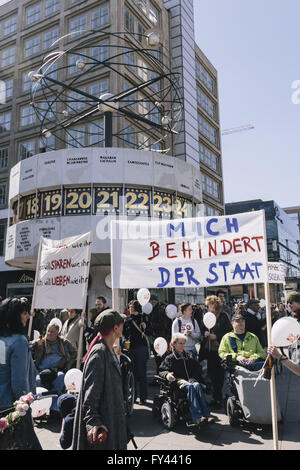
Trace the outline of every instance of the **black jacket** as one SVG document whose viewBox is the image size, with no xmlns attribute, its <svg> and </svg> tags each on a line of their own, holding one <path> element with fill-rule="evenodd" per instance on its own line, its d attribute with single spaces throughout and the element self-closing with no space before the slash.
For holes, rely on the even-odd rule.
<svg viewBox="0 0 300 470">
<path fill-rule="evenodd" d="M 130 315 L 125 321 L 123 329 L 123 335 L 126 339 L 130 339 L 130 349 L 137 347 L 142 345 L 147 346 L 147 341 L 138 329 L 134 326 L 133 321 L 136 323 L 140 330 L 144 330 L 140 326 L 142 322 L 146 323 L 146 328 L 144 332 L 147 336 L 150 331 L 147 316 L 144 314 L 139 314 L 137 315 Z"/>
<path fill-rule="evenodd" d="M 201 374 L 201 367 L 198 361 L 194 360 L 190 354 L 184 351 L 181 357 L 177 354 L 175 350 L 166 357 L 162 363 L 159 368 L 159 375 L 164 378 L 166 378 L 166 376 L 169 372 L 173 372 L 176 379 L 181 379 L 188 380 L 193 378 L 199 382 L 203 382 Z"/>
<path fill-rule="evenodd" d="M 150 315 L 151 334 L 155 338 L 159 337 L 163 337 L 169 342 L 171 338 L 172 322 L 167 316 L 164 308 L 158 302 L 154 307 Z"/>
<path fill-rule="evenodd" d="M 247 311 L 247 312 L 242 315 L 245 317 L 245 331 L 248 331 L 256 335 L 259 339 L 262 344 L 263 339 L 263 335 L 262 326 L 266 325 L 266 320 L 264 319 L 259 320 L 256 316 Z"/>
</svg>

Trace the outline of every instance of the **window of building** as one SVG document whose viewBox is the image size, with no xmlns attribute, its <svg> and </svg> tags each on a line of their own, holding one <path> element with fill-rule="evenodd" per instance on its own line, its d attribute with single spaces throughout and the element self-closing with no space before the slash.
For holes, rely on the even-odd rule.
<svg viewBox="0 0 300 470">
<path fill-rule="evenodd" d="M 218 146 L 218 131 L 212 126 L 199 114 L 198 115 L 198 128 L 200 133 L 202 134 L 211 142 L 216 146 Z"/>
<path fill-rule="evenodd" d="M 36 115 L 33 106 L 27 105 L 20 108 L 20 120 L 21 126 L 27 126 L 35 123 L 36 121 Z"/>
<path fill-rule="evenodd" d="M 2 27 L 3 35 L 5 36 L 11 34 L 15 32 L 17 28 L 17 15 L 12 15 L 3 21 L 3 29 Z"/>
<path fill-rule="evenodd" d="M 123 131 L 123 139 L 125 144 L 130 147 L 134 148 L 135 146 L 135 137 L 136 135 L 134 127 L 132 125 L 126 124 L 126 126 Z"/>
<path fill-rule="evenodd" d="M 134 52 L 129 49 L 126 48 L 125 50 L 124 59 L 124 64 L 128 66 L 134 71 Z"/>
<path fill-rule="evenodd" d="M 0 168 L 5 168 L 9 165 L 8 164 L 9 148 L 7 147 L 3 147 L 5 148 L 0 148 Z"/>
<path fill-rule="evenodd" d="M 90 94 L 96 97 L 100 97 L 103 94 L 107 92 L 108 92 L 108 79 L 107 79 L 100 80 L 102 81 L 91 83 L 92 84 L 88 85 L 89 91 Z"/>
<path fill-rule="evenodd" d="M 51 135 L 51 137 L 47 139 L 45 138 L 44 137 L 39 139 L 38 144 L 38 153 L 42 153 L 51 151 L 55 149 L 55 139 L 54 135 Z"/>
<path fill-rule="evenodd" d="M 6 200 L 6 184 L 0 184 L 0 206 L 5 204 Z"/>
<path fill-rule="evenodd" d="M 5 248 L 5 237 L 6 227 L 7 223 L 5 219 L 1 219 L 0 222 L 0 256 L 4 256 Z"/>
<path fill-rule="evenodd" d="M 1 81 L 0 79 L 0 104 L 4 104 L 8 101 L 7 100 L 11 98 L 13 94 L 13 78 L 12 78 Z"/>
<path fill-rule="evenodd" d="M 80 71 L 76 65 L 76 62 L 79 60 L 84 60 L 84 59 L 81 54 L 86 55 L 87 53 L 87 51 L 85 50 L 81 50 L 80 52 L 76 54 L 72 54 L 68 55 L 68 60 L 69 74 L 73 74 Z"/>
<path fill-rule="evenodd" d="M 103 119 L 99 121 L 92 123 L 88 125 L 88 144 L 92 146 L 92 145 L 99 144 L 99 146 L 102 140 L 104 143 L 104 121 Z"/>
<path fill-rule="evenodd" d="M 71 19 L 69 22 L 69 32 L 72 33 L 72 38 L 73 38 L 87 31 L 87 14 L 84 14 Z"/>
<path fill-rule="evenodd" d="M 45 15 L 47 16 L 56 12 L 59 11 L 60 1 L 61 0 L 45 0 Z"/>
<path fill-rule="evenodd" d="M 0 113 L 0 133 L 6 132 L 10 131 L 11 117 L 11 112 L 2 112 L 4 113 Z"/>
<path fill-rule="evenodd" d="M 157 9 L 150 1 L 149 4 L 149 18 L 151 22 L 154 26 L 157 26 L 159 22 L 159 14 Z"/>
<path fill-rule="evenodd" d="M 222 212 L 208 205 L 204 204 L 204 216 L 220 216 Z"/>
<path fill-rule="evenodd" d="M 202 174 L 202 188 L 204 192 L 205 192 L 216 199 L 220 199 L 220 184 L 204 174 Z"/>
<path fill-rule="evenodd" d="M 39 3 L 37 3 L 27 8 L 26 13 L 26 24 L 29 25 L 40 20 L 41 18 L 41 2 Z"/>
<path fill-rule="evenodd" d="M 138 40 L 141 44 L 143 40 L 143 38 L 144 34 L 145 35 L 146 30 L 139 22 L 138 25 Z"/>
<path fill-rule="evenodd" d="M 102 62 L 108 59 L 108 44 L 106 43 L 104 43 L 99 46 L 92 47 L 91 50 L 91 57 L 95 60 Z"/>
<path fill-rule="evenodd" d="M 137 59 L 137 73 L 140 78 L 144 81 L 147 81 L 148 79 L 148 66 L 139 56 Z"/>
<path fill-rule="evenodd" d="M 196 60 L 196 76 L 205 86 L 212 94 L 216 95 L 216 81 L 198 60 Z"/>
<path fill-rule="evenodd" d="M 218 158 L 216 154 L 215 154 L 200 142 L 199 143 L 199 149 L 200 157 L 201 161 L 210 167 L 215 171 L 219 171 L 218 164 Z"/>
<path fill-rule="evenodd" d="M 79 128 L 68 130 L 67 133 L 67 147 L 70 148 L 85 146 L 84 145 L 85 128 L 83 127 L 77 127 Z"/>
<path fill-rule="evenodd" d="M 197 88 L 197 101 L 201 108 L 205 110 L 213 119 L 216 119 L 216 106 L 208 96 L 198 87 Z"/>
<path fill-rule="evenodd" d="M 91 12 L 91 28 L 94 29 L 107 24 L 109 23 L 109 9 L 108 4 L 104 4 L 99 7 Z"/>
<path fill-rule="evenodd" d="M 59 31 L 58 27 L 56 27 L 54 28 L 44 32 L 43 35 L 43 50 L 45 50 L 49 49 L 58 38 L 59 36 Z"/>
<path fill-rule="evenodd" d="M 2 51 L 1 58 L 1 65 L 2 67 L 6 67 L 10 65 L 14 64 L 15 58 L 15 46 L 12 46 Z"/>
<path fill-rule="evenodd" d="M 35 141 L 34 139 L 32 140 L 25 141 L 19 144 L 19 160 L 23 160 L 35 155 Z"/>
<path fill-rule="evenodd" d="M 35 36 L 26 40 L 25 39 L 24 48 L 24 55 L 26 58 L 38 53 L 40 50 L 40 35 L 36 35 L 38 36 Z"/>
<path fill-rule="evenodd" d="M 124 10 L 124 21 L 125 27 L 129 32 L 134 33 L 134 16 L 126 7 Z"/>
</svg>

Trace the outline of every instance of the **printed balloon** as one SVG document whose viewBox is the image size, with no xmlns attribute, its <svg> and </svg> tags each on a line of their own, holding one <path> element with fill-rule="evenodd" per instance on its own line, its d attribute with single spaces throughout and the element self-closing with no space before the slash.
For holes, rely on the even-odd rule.
<svg viewBox="0 0 300 470">
<path fill-rule="evenodd" d="M 44 398 L 38 399 L 31 403 L 30 408 L 31 406 L 32 416 L 34 418 L 38 418 L 46 414 L 48 414 L 52 403 L 52 397 L 49 397 L 45 396 Z M 42 393 L 47 391 L 48 390 L 42 387 L 37 387 L 36 390 L 36 394 L 38 395 Z"/>
<path fill-rule="evenodd" d="M 141 306 L 142 306 L 146 305 L 149 301 L 151 296 L 149 290 L 145 288 L 142 288 L 138 290 L 137 295 L 137 299 Z"/>
<path fill-rule="evenodd" d="M 66 387 L 69 392 L 79 393 L 81 388 L 82 378 L 83 374 L 81 370 L 74 368 L 66 372 L 64 379 L 64 383 Z"/>
<path fill-rule="evenodd" d="M 275 322 L 272 328 L 271 334 L 272 344 L 277 347 L 286 347 L 292 344 L 300 338 L 300 325 L 298 321 L 294 318 L 288 317 L 283 317 Z"/>
<path fill-rule="evenodd" d="M 168 344 L 167 346 L 167 342 L 163 337 L 159 337 L 155 339 L 154 344 L 154 348 L 158 355 L 160 356 L 164 355 L 167 350 Z"/>
</svg>

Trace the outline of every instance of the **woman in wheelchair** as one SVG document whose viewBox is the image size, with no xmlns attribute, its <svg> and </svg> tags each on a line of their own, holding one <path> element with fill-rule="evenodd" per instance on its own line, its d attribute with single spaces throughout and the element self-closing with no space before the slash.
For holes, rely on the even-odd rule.
<svg viewBox="0 0 300 470">
<path fill-rule="evenodd" d="M 159 371 L 159 375 L 163 378 L 167 379 L 170 383 L 177 381 L 178 387 L 186 393 L 189 403 L 192 420 L 194 424 L 198 424 L 211 421 L 212 417 L 209 410 L 201 384 L 201 368 L 199 363 L 188 353 L 184 351 L 186 336 L 180 333 L 175 333 L 171 340 L 171 345 L 173 352 L 166 357 L 160 366 Z"/>
</svg>

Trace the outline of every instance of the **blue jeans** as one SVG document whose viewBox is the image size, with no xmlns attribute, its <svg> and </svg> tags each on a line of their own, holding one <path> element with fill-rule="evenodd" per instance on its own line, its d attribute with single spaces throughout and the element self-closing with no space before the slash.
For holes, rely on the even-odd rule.
<svg viewBox="0 0 300 470">
<path fill-rule="evenodd" d="M 197 382 L 192 383 L 186 383 L 180 388 L 186 392 L 188 397 L 190 408 L 191 416 L 194 423 L 198 418 L 205 417 L 210 417 L 210 411 L 206 402 L 206 400 L 201 385 Z"/>
<path fill-rule="evenodd" d="M 62 394 L 64 390 L 64 375 L 66 375 L 62 372 L 58 372 L 56 377 L 52 383 L 51 391 L 58 394 L 58 396 Z M 59 397 L 53 397 L 52 399 L 52 403 L 50 409 L 56 411 L 58 411 L 57 402 L 57 398 Z M 40 377 L 39 373 L 36 377 L 36 386 L 39 387 L 44 387 L 41 383 Z"/>
<path fill-rule="evenodd" d="M 146 400 L 148 395 L 147 378 L 147 371 L 148 349 L 146 346 L 141 345 L 133 348 L 130 348 L 129 352 L 129 356 L 132 361 L 134 378 L 135 378 L 136 392 L 136 396 L 138 395 L 138 391 L 137 387 L 139 384 L 139 398 L 142 400 Z"/>
</svg>

